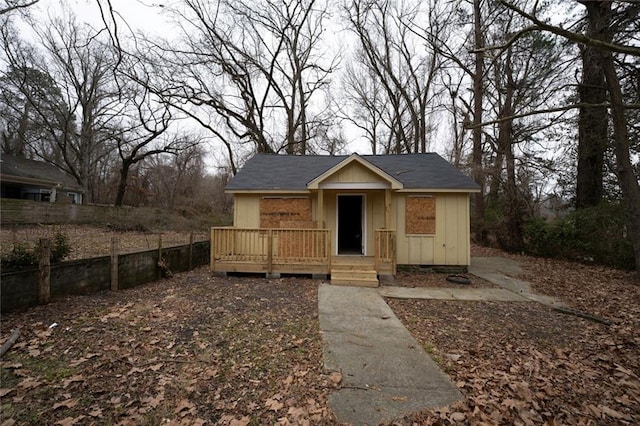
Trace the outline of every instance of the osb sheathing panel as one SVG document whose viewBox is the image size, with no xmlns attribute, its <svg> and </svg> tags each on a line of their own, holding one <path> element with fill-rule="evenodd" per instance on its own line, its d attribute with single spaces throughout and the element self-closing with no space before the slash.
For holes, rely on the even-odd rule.
<svg viewBox="0 0 640 426">
<path fill-rule="evenodd" d="M 407 197 L 406 202 L 406 234 L 434 234 L 436 230 L 436 205 L 434 197 Z"/>
<path fill-rule="evenodd" d="M 310 198 L 262 198 L 260 201 L 260 228 L 281 228 L 281 222 L 287 222 L 312 221 L 312 202 Z M 297 226 L 292 226 L 292 228 L 297 228 Z"/>
<path fill-rule="evenodd" d="M 317 221 L 293 221 L 289 220 L 287 221 L 281 221 L 279 224 L 279 228 L 284 229 L 317 229 Z"/>
<path fill-rule="evenodd" d="M 287 231 L 278 232 L 278 255 L 283 256 L 317 257 L 322 256 L 324 252 L 322 242 L 317 239 L 313 234 L 308 234 L 303 237 L 296 233 L 294 234 Z M 280 221 L 280 228 L 285 229 L 316 229 L 317 221 Z"/>
</svg>

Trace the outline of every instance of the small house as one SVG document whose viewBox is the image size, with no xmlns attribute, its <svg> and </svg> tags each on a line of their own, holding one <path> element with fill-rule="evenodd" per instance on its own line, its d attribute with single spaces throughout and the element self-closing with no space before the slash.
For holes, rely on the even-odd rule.
<svg viewBox="0 0 640 426">
<path fill-rule="evenodd" d="M 479 186 L 436 153 L 421 154 L 326 156 L 291 156 L 258 154 L 249 159 L 227 186 L 226 191 L 234 196 L 233 227 L 211 228 L 211 269 L 216 272 L 259 272 L 271 276 L 286 273 L 300 273 L 326 277 L 330 275 L 333 284 L 377 286 L 379 278 L 391 278 L 396 274 L 396 265 L 444 265 L 467 266 L 470 262 L 470 193 L 479 192 Z"/>
<path fill-rule="evenodd" d="M 51 164 L 41 161 L 27 159 L 23 157 L 13 156 L 3 154 L 0 160 L 0 174 L 1 198 L 25 199 L 34 201 L 55 202 L 68 202 L 76 204 L 82 204 L 84 191 L 82 187 L 78 184 L 73 177 Z"/>
</svg>

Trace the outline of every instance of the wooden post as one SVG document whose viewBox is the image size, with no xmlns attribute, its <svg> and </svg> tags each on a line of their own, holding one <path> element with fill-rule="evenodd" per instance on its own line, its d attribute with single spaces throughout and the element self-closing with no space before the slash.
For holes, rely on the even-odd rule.
<svg viewBox="0 0 640 426">
<path fill-rule="evenodd" d="M 157 275 L 157 279 L 161 279 L 162 277 L 162 270 L 159 265 L 162 261 L 162 233 L 159 234 L 158 245 L 158 264 Z"/>
<path fill-rule="evenodd" d="M 190 232 L 189 243 L 189 270 L 192 270 L 193 268 L 193 248 L 194 236 L 193 231 Z"/>
<path fill-rule="evenodd" d="M 273 231 L 274 230 L 270 229 L 267 232 L 267 245 L 268 243 L 267 250 L 267 271 L 270 275 L 272 273 L 273 265 L 272 259 L 273 257 Z"/>
<path fill-rule="evenodd" d="M 385 195 L 384 199 L 385 205 L 385 229 L 391 229 L 391 208 L 392 210 L 391 201 L 391 190 L 389 189 L 385 189 Z"/>
<path fill-rule="evenodd" d="M 212 271 L 215 270 L 216 261 L 215 250 L 216 246 L 216 242 L 220 239 L 219 235 L 221 231 L 217 231 L 211 228 L 209 235 L 209 256 L 210 258 L 209 267 Z"/>
<path fill-rule="evenodd" d="M 111 288 L 110 286 L 111 291 L 119 291 L 118 272 L 118 240 L 117 236 L 112 236 L 111 245 L 111 261 L 110 265 L 111 283 Z"/>
<path fill-rule="evenodd" d="M 317 199 L 317 228 L 322 229 L 324 228 L 324 192 L 323 188 L 318 190 Z"/>
<path fill-rule="evenodd" d="M 50 265 L 50 240 L 43 238 L 39 240 L 39 283 L 38 304 L 47 304 L 50 300 L 50 276 L 51 272 Z"/>
</svg>

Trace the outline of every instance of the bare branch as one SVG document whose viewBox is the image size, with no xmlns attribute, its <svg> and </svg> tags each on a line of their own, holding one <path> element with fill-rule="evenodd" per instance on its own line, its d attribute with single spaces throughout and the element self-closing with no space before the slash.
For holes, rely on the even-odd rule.
<svg viewBox="0 0 640 426">
<path fill-rule="evenodd" d="M 586 108 L 602 108 L 600 107 L 612 108 L 610 103 L 593 104 L 589 103 L 576 103 L 573 104 L 537 110 L 528 112 L 506 116 L 498 119 L 487 121 L 477 124 L 465 124 L 465 129 L 472 129 L 482 127 L 507 121 L 536 115 L 558 112 L 568 111 L 573 109 Z M 625 104 L 624 109 L 640 109 L 640 103 L 634 103 L 630 104 Z"/>
<path fill-rule="evenodd" d="M 8 2 L 7 1 L 8 6 L 4 8 L 0 9 L 0 15 L 6 14 L 15 10 L 26 8 L 27 8 L 39 2 L 41 0 L 32 0 L 32 1 L 25 3 L 18 3 L 12 4 Z"/>
<path fill-rule="evenodd" d="M 572 41 L 604 49 L 612 52 L 628 54 L 635 56 L 640 56 L 640 47 L 622 45 L 592 38 L 582 34 L 564 29 L 544 22 L 539 19 L 533 14 L 528 13 L 505 0 L 498 0 L 502 5 L 533 22 L 538 29 L 551 32 Z"/>
</svg>

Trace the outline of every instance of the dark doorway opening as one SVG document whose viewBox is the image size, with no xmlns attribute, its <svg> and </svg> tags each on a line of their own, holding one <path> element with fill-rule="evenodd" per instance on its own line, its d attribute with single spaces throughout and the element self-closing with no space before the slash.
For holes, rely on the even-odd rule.
<svg viewBox="0 0 640 426">
<path fill-rule="evenodd" d="M 338 254 L 342 254 L 363 255 L 363 195 L 338 195 Z"/>
</svg>

